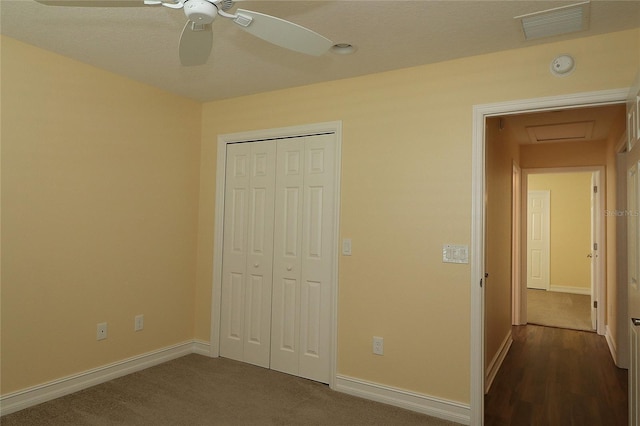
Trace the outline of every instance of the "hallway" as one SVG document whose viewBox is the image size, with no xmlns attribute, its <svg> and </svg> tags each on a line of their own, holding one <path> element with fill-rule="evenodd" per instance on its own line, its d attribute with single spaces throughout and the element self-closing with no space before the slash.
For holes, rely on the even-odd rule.
<svg viewBox="0 0 640 426">
<path fill-rule="evenodd" d="M 627 370 L 617 368 L 612 359 L 605 338 L 595 333 L 532 325 L 512 327 L 513 343 L 494 381 L 489 393 L 485 397 L 485 425 L 538 425 L 542 426 L 567 425 L 628 425 L 627 391 Z"/>
</svg>

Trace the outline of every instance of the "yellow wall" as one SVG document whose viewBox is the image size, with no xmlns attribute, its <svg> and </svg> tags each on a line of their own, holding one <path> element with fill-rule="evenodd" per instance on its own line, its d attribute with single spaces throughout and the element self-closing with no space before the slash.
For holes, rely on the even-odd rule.
<svg viewBox="0 0 640 426">
<path fill-rule="evenodd" d="M 341 235 L 354 239 L 354 254 L 339 263 L 338 373 L 465 403 L 469 402 L 470 266 L 441 263 L 442 243 L 470 244 L 471 212 L 471 111 L 474 104 L 628 87 L 639 67 L 638 57 L 626 53 L 638 47 L 638 30 L 580 39 L 199 105 L 160 91 L 5 38 L 2 42 L 2 394 L 193 338 L 210 340 L 211 294 L 214 229 L 216 139 L 219 134 L 335 120 L 343 120 L 343 155 L 341 197 Z M 559 79 L 549 73 L 548 64 L 558 53 L 572 53 L 580 65 L 570 77 Z M 109 339 L 96 343 L 94 326 L 101 321 L 109 321 Z M 371 336 L 385 337 L 385 356 L 371 355 Z M 145 331 L 133 333 L 133 315 L 145 313 Z"/>
<path fill-rule="evenodd" d="M 617 216 L 605 214 L 606 260 L 607 306 L 606 305 L 607 325 L 613 342 L 617 343 L 617 366 L 628 367 L 628 343 L 621 343 L 619 339 L 627 339 L 628 329 L 627 325 L 628 319 L 620 320 L 621 314 L 627 315 L 627 310 L 622 305 L 627 303 L 627 296 L 626 285 L 624 289 L 618 289 L 617 263 L 618 257 L 616 233 L 617 235 Z M 613 125 L 607 142 L 606 163 L 606 203 L 607 209 L 615 209 L 618 204 L 616 191 L 618 174 L 617 169 L 617 151 L 622 140 L 626 141 L 625 135 L 626 121 L 626 108 L 622 107 L 619 120 Z"/>
<path fill-rule="evenodd" d="M 216 151 L 216 137 L 220 134 L 335 120 L 343 120 L 343 153 L 341 197 L 341 236 L 353 238 L 354 256 L 339 260 L 338 371 L 342 374 L 459 401 L 469 402 L 470 266 L 441 263 L 442 243 L 470 243 L 471 203 L 471 114 L 473 105 L 501 101 L 616 88 L 629 87 L 638 68 L 638 58 L 627 53 L 637 45 L 637 31 L 625 32 L 528 48 L 216 102 L 205 103 L 203 110 L 196 328 L 196 338 L 209 339 Z M 547 69 L 552 57 L 565 52 L 573 53 L 579 66 L 569 78 L 554 78 Z M 385 355 L 381 357 L 370 354 L 373 334 L 385 337 Z"/>
<path fill-rule="evenodd" d="M 510 332 L 512 321 L 511 315 L 512 229 L 512 197 L 513 163 L 519 164 L 519 147 L 515 142 L 508 140 L 500 129 L 500 118 L 489 118 L 486 123 L 485 129 L 486 159 L 486 197 L 485 268 L 489 275 L 485 289 L 485 367 L 489 366 L 499 352 L 505 339 Z"/>
<path fill-rule="evenodd" d="M 590 141 L 586 142 L 555 143 L 536 145 L 523 145 L 521 148 L 521 165 L 523 169 L 538 168 L 573 167 L 588 166 L 604 166 L 606 162 L 606 155 L 607 145 L 602 141 Z"/>
<path fill-rule="evenodd" d="M 528 178 L 528 190 L 550 190 L 550 287 L 567 287 L 574 288 L 578 291 L 590 291 L 590 260 L 586 256 L 590 251 L 590 238 L 591 220 L 590 203 L 591 173 L 552 173 L 548 174 L 531 174 Z"/>
<path fill-rule="evenodd" d="M 199 104 L 4 37 L 2 41 L 2 318 L 1 387 L 4 394 L 193 338 L 193 320 L 201 121 Z M 108 340 L 96 341 L 96 323 L 108 321 Z M 135 314 L 145 314 L 144 330 L 135 334 L 133 327 Z"/>
</svg>

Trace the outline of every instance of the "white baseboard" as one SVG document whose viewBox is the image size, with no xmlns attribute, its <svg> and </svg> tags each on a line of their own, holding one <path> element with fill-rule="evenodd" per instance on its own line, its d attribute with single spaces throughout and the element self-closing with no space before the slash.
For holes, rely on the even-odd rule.
<svg viewBox="0 0 640 426">
<path fill-rule="evenodd" d="M 550 286 L 548 291 L 567 293 L 585 295 L 589 295 L 592 293 L 591 292 L 590 288 L 579 287 L 565 286 Z"/>
<path fill-rule="evenodd" d="M 403 408 L 466 425 L 470 425 L 470 405 L 442 399 L 418 393 L 370 382 L 355 378 L 341 375 L 337 375 L 335 383 L 334 390 L 367 399 Z"/>
<path fill-rule="evenodd" d="M 211 357 L 211 346 L 208 342 L 192 340 L 153 351 L 56 380 L 0 396 L 0 415 L 5 415 L 120 377 L 193 353 Z M 375 401 L 403 408 L 466 425 L 470 424 L 470 405 L 442 399 L 349 377 L 337 375 L 334 390 Z"/>
<path fill-rule="evenodd" d="M 487 368 L 485 380 L 485 393 L 488 393 L 493 381 L 503 362 L 513 342 L 511 329 L 510 328 L 507 334 L 500 347 L 494 356 Z"/>
<path fill-rule="evenodd" d="M 182 356 L 193 353 L 200 353 L 206 348 L 205 356 L 209 354 L 208 343 L 196 341 L 189 341 L 163 348 L 83 372 L 0 396 L 0 415 L 6 415 L 80 390 L 157 365 Z"/>
<path fill-rule="evenodd" d="M 197 340 L 197 339 L 193 341 L 193 353 L 199 354 L 200 355 L 207 356 L 211 357 L 211 346 L 209 342 L 201 341 L 203 340 Z"/>
<path fill-rule="evenodd" d="M 605 338 L 607 343 L 614 362 L 616 365 L 618 364 L 617 349 L 616 343 L 613 338 L 610 330 L 609 325 L 606 325 L 605 334 Z"/>
</svg>

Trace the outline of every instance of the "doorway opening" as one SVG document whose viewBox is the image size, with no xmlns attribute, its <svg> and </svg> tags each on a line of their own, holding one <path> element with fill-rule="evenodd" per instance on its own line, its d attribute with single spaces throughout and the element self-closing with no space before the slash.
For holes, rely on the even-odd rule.
<svg viewBox="0 0 640 426">
<path fill-rule="evenodd" d="M 512 292 L 524 292 L 525 303 L 515 306 L 513 310 L 520 310 L 520 322 L 513 321 L 514 325 L 527 323 L 586 331 L 595 331 L 600 323 L 600 334 L 604 334 L 604 310 L 596 307 L 606 305 L 606 291 L 604 269 L 605 252 L 604 235 L 605 227 L 603 210 L 600 206 L 604 206 L 604 188 L 601 181 L 605 173 L 604 167 L 571 167 L 548 169 L 524 169 L 521 190 L 523 199 L 526 193 L 527 202 L 522 204 L 523 215 L 521 219 L 526 225 L 526 237 L 522 239 L 521 249 L 526 255 L 526 275 L 522 290 L 513 282 Z"/>
<path fill-rule="evenodd" d="M 508 306 L 503 306 L 497 311 L 490 310 L 492 318 L 488 321 L 485 314 L 489 311 L 485 306 L 489 295 L 485 292 L 495 284 L 493 275 L 488 273 L 486 266 L 488 249 L 490 243 L 487 239 L 487 226 L 491 224 L 491 219 L 486 209 L 493 204 L 487 200 L 485 191 L 488 175 L 494 171 L 490 167 L 485 136 L 489 130 L 486 126 L 490 117 L 502 117 L 525 113 L 548 111 L 561 111 L 578 108 L 620 104 L 625 102 L 627 95 L 627 89 L 621 89 L 565 96 L 560 96 L 484 105 L 474 106 L 473 139 L 473 169 L 472 207 L 471 282 L 471 411 L 471 423 L 481 425 L 484 421 L 484 395 L 486 388 L 485 383 L 488 360 L 486 354 L 486 344 L 490 343 L 496 345 L 502 353 L 506 354 L 510 344 L 509 336 L 511 325 L 511 303 L 512 297 L 508 297 Z M 493 328 L 495 312 L 502 312 L 505 307 L 507 312 L 505 325 L 504 317 L 495 321 L 504 327 L 506 338 L 491 336 L 485 322 Z M 511 206 L 510 201 L 513 165 L 511 159 L 507 159 L 504 163 L 508 164 L 507 191 L 509 195 L 509 211 Z M 511 253 L 511 220 L 507 222 L 509 228 L 506 252 Z M 507 293 L 511 296 L 511 274 L 507 273 Z M 570 150 L 574 158 L 581 158 L 581 152 L 574 149 Z M 572 165 L 570 164 L 547 164 L 546 168 Z M 530 167 L 523 164 L 518 165 L 524 169 Z"/>
</svg>

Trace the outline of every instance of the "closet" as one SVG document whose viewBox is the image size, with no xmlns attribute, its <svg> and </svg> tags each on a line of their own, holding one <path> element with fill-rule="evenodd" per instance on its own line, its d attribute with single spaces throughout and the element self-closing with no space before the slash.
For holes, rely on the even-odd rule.
<svg viewBox="0 0 640 426">
<path fill-rule="evenodd" d="M 335 133 L 230 144 L 227 148 L 225 187 L 220 330 L 220 355 L 226 357 L 322 382 L 328 383 L 330 372 L 331 282 L 333 278 L 335 241 Z"/>
</svg>

